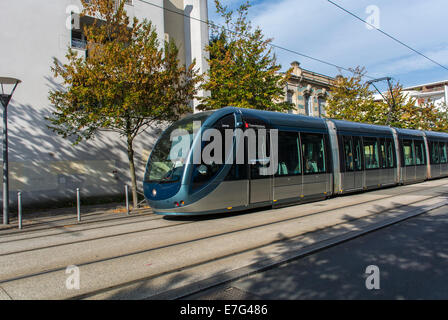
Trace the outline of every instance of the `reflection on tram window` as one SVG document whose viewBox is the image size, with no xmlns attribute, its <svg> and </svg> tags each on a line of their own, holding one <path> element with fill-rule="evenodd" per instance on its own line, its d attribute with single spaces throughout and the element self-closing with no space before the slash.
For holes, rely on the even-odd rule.
<svg viewBox="0 0 448 320">
<path fill-rule="evenodd" d="M 381 168 L 387 168 L 388 166 L 388 161 L 386 151 L 387 153 L 386 140 L 387 139 L 381 138 L 380 139 L 380 146 L 381 162 Z"/>
<path fill-rule="evenodd" d="M 378 143 L 378 142 L 376 138 L 365 138 L 363 139 L 364 143 L 364 153 L 365 163 L 366 169 L 378 169 L 379 167 Z"/>
<path fill-rule="evenodd" d="M 266 179 L 270 177 L 261 173 L 261 168 L 268 168 L 270 165 L 270 143 L 269 145 L 270 138 L 270 134 L 268 130 L 265 134 L 260 134 L 257 130 L 255 135 L 256 139 L 256 158 L 249 159 L 250 167 L 250 176 L 252 180 L 257 179 Z"/>
<path fill-rule="evenodd" d="M 247 169 L 246 165 L 242 164 L 232 164 L 232 165 L 225 179 L 227 181 L 239 180 L 243 180 L 247 179 Z"/>
<path fill-rule="evenodd" d="M 430 158 L 431 164 L 440 164 L 440 155 L 439 146 L 439 142 L 434 141 L 430 141 L 429 143 L 430 149 Z"/>
<path fill-rule="evenodd" d="M 440 163 L 443 164 L 447 163 L 447 148 L 446 143 L 443 142 L 439 142 L 440 158 Z"/>
<path fill-rule="evenodd" d="M 183 173 L 184 167 L 191 143 L 193 140 L 193 125 L 195 121 L 204 122 L 211 114 L 211 112 L 205 112 L 189 116 L 176 122 L 162 134 L 153 151 L 148 162 L 148 166 L 144 178 L 144 182 L 161 183 L 169 183 L 180 182 Z M 184 134 L 182 135 L 170 136 L 177 131 Z"/>
<path fill-rule="evenodd" d="M 348 171 L 354 171 L 354 159 L 353 154 L 352 137 L 348 136 L 344 136 L 343 139 L 343 144 L 345 163 L 345 170 Z"/>
<path fill-rule="evenodd" d="M 416 160 L 415 164 L 418 165 L 425 165 L 426 163 L 426 161 L 424 143 L 423 141 L 415 140 L 414 139 L 415 155 Z"/>
<path fill-rule="evenodd" d="M 361 137 L 358 137 L 354 136 L 353 138 L 354 158 L 355 171 L 359 171 L 363 170 L 362 163 L 362 142 Z"/>
<path fill-rule="evenodd" d="M 388 168 L 394 168 L 395 166 L 395 151 L 394 144 L 391 138 L 386 140 L 387 152 L 387 162 Z"/>
<path fill-rule="evenodd" d="M 326 173 L 325 156 L 325 147 L 324 136 L 321 134 L 316 134 L 302 133 L 301 135 L 303 163 L 304 165 L 304 173 Z"/>
<path fill-rule="evenodd" d="M 221 142 L 221 148 L 222 146 L 220 163 L 213 162 L 209 163 L 205 163 L 203 158 L 201 159 L 202 163 L 195 165 L 193 170 L 192 177 L 192 186 L 193 190 L 197 189 L 205 185 L 219 172 L 220 172 L 225 162 L 226 156 L 227 156 L 226 151 L 229 152 L 232 150 L 226 150 L 224 141 Z M 221 137 L 225 137 L 225 129 L 235 129 L 234 118 L 233 114 L 224 117 L 217 121 L 213 128 L 219 130 L 221 134 Z M 204 150 L 208 144 L 213 143 L 213 139 L 210 141 L 203 141 L 201 150 Z M 213 158 L 216 155 L 213 153 L 217 150 L 212 149 L 213 151 L 210 156 Z"/>
<path fill-rule="evenodd" d="M 403 140 L 403 152 L 405 164 L 405 166 L 415 165 L 415 158 L 413 146 L 413 141 L 411 140 Z"/>
<path fill-rule="evenodd" d="M 301 174 L 300 149 L 299 134 L 296 132 L 289 132 L 280 131 L 278 134 L 278 143 L 279 147 L 278 152 L 278 170 L 276 176 L 296 175 Z"/>
</svg>

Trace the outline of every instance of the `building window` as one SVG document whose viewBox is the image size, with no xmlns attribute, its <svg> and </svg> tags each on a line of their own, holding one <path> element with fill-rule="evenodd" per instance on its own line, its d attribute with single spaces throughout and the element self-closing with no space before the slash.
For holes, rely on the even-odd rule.
<svg viewBox="0 0 448 320">
<path fill-rule="evenodd" d="M 287 92 L 287 102 L 291 105 L 291 109 L 288 110 L 288 113 L 292 114 L 293 112 L 293 91 L 289 90 Z"/>
<path fill-rule="evenodd" d="M 318 99 L 318 103 L 319 115 L 320 117 L 325 116 L 325 104 L 326 100 L 322 97 L 319 97 Z"/>
<path fill-rule="evenodd" d="M 305 95 L 305 111 L 306 115 L 311 116 L 313 115 L 312 106 L 312 100 L 310 96 L 311 95 Z"/>
<path fill-rule="evenodd" d="M 85 36 L 84 36 L 82 31 L 73 29 L 71 33 L 71 47 L 74 48 L 84 50 L 86 49 L 86 41 Z"/>
</svg>

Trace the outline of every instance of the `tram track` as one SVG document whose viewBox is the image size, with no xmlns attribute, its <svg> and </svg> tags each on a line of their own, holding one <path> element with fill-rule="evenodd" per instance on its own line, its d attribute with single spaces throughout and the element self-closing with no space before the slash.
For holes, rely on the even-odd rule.
<svg viewBox="0 0 448 320">
<path fill-rule="evenodd" d="M 121 223 L 117 223 L 99 226 L 88 228 L 82 228 L 82 224 L 75 224 L 63 226 L 54 227 L 38 231 L 45 231 L 50 229 L 57 232 L 52 233 L 48 233 L 40 235 L 27 237 L 22 237 L 15 239 L 3 241 L 0 241 L 0 244 L 5 244 L 30 240 L 33 240 L 41 238 L 46 238 L 50 237 L 63 235 L 69 233 L 86 232 L 84 231 L 100 230 L 108 228 L 113 228 L 119 226 L 123 226 L 143 223 L 162 219 L 164 218 L 158 216 L 151 219 L 140 220 L 152 214 L 148 214 L 144 216 L 134 216 L 134 218 L 142 218 L 137 221 L 122 222 L 120 218 L 113 219 Z M 14 234 L 9 234 L 10 237 L 14 235 L 17 236 L 22 236 L 22 233 L 16 233 Z M 62 232 L 59 232 L 59 229 L 63 229 L 61 228 L 66 229 Z M 104 221 L 96 221 L 99 223 L 103 223 Z M 112 221 L 110 220 L 106 221 L 107 222 Z M 0 234 L 0 238 L 2 237 Z"/>
<path fill-rule="evenodd" d="M 118 216 L 112 217 L 105 219 L 100 219 L 85 221 L 77 222 L 76 217 L 72 218 L 61 219 L 60 221 L 68 221 L 65 223 L 58 223 L 56 224 L 52 222 L 39 222 L 39 225 L 44 226 L 35 228 L 34 229 L 35 224 L 29 225 L 24 225 L 22 230 L 15 229 L 9 232 L 4 232 L 0 230 L 0 238 L 7 237 L 11 237 L 24 235 L 43 232 L 48 231 L 57 230 L 76 227 L 81 227 L 85 225 L 104 223 L 111 222 L 120 222 L 123 220 L 129 220 L 143 218 L 150 216 L 153 216 L 153 218 L 148 220 L 158 220 L 164 218 L 161 216 L 157 216 L 152 212 L 135 215 L 123 216 Z M 115 224 L 111 224 L 110 226 L 120 225 L 120 223 Z M 55 235 L 59 234 L 63 234 L 64 232 L 55 233 Z M 5 229 L 10 231 L 12 229 Z M 81 230 L 87 230 L 86 228 Z M 97 227 L 91 228 L 96 229 Z"/>
<path fill-rule="evenodd" d="M 275 240 L 217 257 L 169 270 L 143 278 L 133 280 L 72 297 L 68 300 L 73 300 L 88 299 L 113 290 L 123 289 L 131 285 L 140 283 L 167 276 L 174 275 L 182 271 L 187 271 L 202 266 L 213 263 L 239 255 L 268 247 L 280 243 L 289 242 L 303 238 L 310 234 L 312 234 L 335 228 L 353 221 L 369 218 L 391 210 L 386 210 L 383 212 L 379 212 L 366 216 L 350 219 L 343 222 L 304 233 L 300 233 L 289 237 L 285 236 L 279 239 Z M 391 222 L 381 226 L 371 228 L 363 232 L 359 232 L 352 236 L 346 236 L 341 240 L 335 241 L 329 245 L 323 246 L 308 250 L 305 254 L 299 254 L 291 258 L 285 259 L 281 261 L 269 264 L 256 270 L 253 270 L 242 275 L 228 279 L 224 281 L 219 281 L 215 284 L 206 286 L 199 289 L 194 289 L 188 293 L 180 293 L 183 287 L 169 290 L 155 295 L 146 297 L 145 299 L 165 299 L 175 297 L 174 299 L 182 299 L 187 297 L 207 290 L 213 287 L 234 281 L 253 274 L 268 270 L 282 264 L 290 262 L 308 255 L 353 239 L 389 226 L 413 217 L 413 216 Z M 446 201 L 445 203 L 418 214 L 427 213 L 441 206 L 448 204 Z M 325 242 L 329 242 L 333 239 L 341 238 L 339 235 L 325 240 Z M 423 201 L 415 201 L 418 203 Z M 208 279 L 203 279 L 207 282 Z"/>
<path fill-rule="evenodd" d="M 212 219 L 221 219 L 232 218 L 237 216 L 247 214 L 244 212 L 235 212 L 235 214 L 223 216 L 225 214 L 218 214 L 211 217 L 207 216 L 202 218 L 194 217 L 188 217 L 195 220 L 189 220 L 177 223 L 134 230 L 127 232 L 115 233 L 108 235 L 98 237 L 88 238 L 80 240 L 64 242 L 48 246 L 37 247 L 33 248 L 2 253 L 0 253 L 0 257 L 29 252 L 77 244 L 105 239 L 117 238 L 133 234 L 141 233 L 163 229 L 176 227 L 189 224 L 198 223 Z M 249 227 L 236 230 L 235 231 L 236 232 L 248 230 L 254 228 L 264 227 L 270 225 L 308 217 L 343 208 L 348 208 L 364 204 L 372 203 L 377 201 L 384 200 L 399 196 L 396 194 L 370 200 L 348 204 L 337 205 L 329 208 L 315 211 L 309 214 L 303 214 L 299 216 L 295 216 L 284 219 L 275 220 L 268 223 L 258 224 Z M 109 225 L 77 230 L 68 230 L 64 232 L 52 234 L 49 236 L 55 236 L 67 233 L 67 231 L 82 232 L 115 227 L 118 225 L 122 226 L 127 224 L 120 223 L 120 224 Z M 48 237 L 48 235 L 41 235 L 43 236 L 21 239 L 17 239 L 10 241 L 0 241 L 0 244 L 29 240 L 34 240 L 43 237 Z M 138 224 L 155 221 L 156 220 L 164 220 L 162 216 L 158 216 L 153 219 L 149 219 L 142 221 L 129 222 L 129 224 Z M 170 218 L 169 222 L 185 219 L 185 217 L 180 217 L 178 218 Z M 442 187 L 440 186 L 435 186 L 424 189 L 429 190 Z M 276 209 L 269 208 L 261 211 L 273 210 L 275 212 Z M 407 194 L 409 194 L 422 190 L 416 190 Z M 73 225 L 77 227 L 79 225 Z"/>
<path fill-rule="evenodd" d="M 77 222 L 74 218 L 65 218 L 52 221 L 50 223 L 46 222 L 39 222 L 38 225 L 45 225 L 45 228 L 34 228 L 35 224 L 31 225 L 29 229 L 19 230 L 21 231 L 15 230 L 11 232 L 4 232 L 0 231 L 0 239 L 4 237 L 22 236 L 26 234 L 42 232 L 48 230 L 66 229 L 70 231 L 86 231 L 107 228 L 127 224 L 120 223 L 90 228 L 84 228 L 79 230 L 71 229 L 70 228 L 78 227 L 82 228 L 83 225 L 97 223 L 110 222 L 120 222 L 124 219 L 134 219 L 143 218 L 148 216 L 155 215 L 150 208 L 150 212 L 137 215 L 123 216 L 104 219 Z M 144 220 L 144 222 L 149 221 L 161 220 L 167 218 L 173 221 L 184 219 L 195 219 L 199 222 L 205 220 L 216 217 L 219 218 L 225 218 L 229 213 L 220 213 L 218 214 L 203 216 L 154 216 L 153 218 Z M 0 241 L 1 244 L 29 239 L 36 239 L 42 237 L 55 236 L 67 233 L 67 231 L 54 233 L 51 234 L 33 237 L 22 237 L 19 239 L 8 241 Z M 345 197 L 349 197 L 364 193 L 364 191 L 359 193 L 339 195 L 330 197 L 326 200 L 314 201 L 313 203 L 317 203 L 331 199 Z M 294 203 L 275 208 L 275 209 L 311 203 L 307 202 L 305 203 Z M 364 201 L 364 203 L 390 198 L 397 196 L 396 194 L 373 200 Z M 235 212 L 230 216 L 245 214 L 246 210 L 239 212 Z M 55 221 L 59 222 L 63 221 L 67 221 L 67 224 L 61 223 L 58 225 L 52 225 Z M 349 207 L 357 205 L 359 203 L 355 203 L 343 206 Z M 425 188 L 428 190 L 441 187 L 439 186 Z M 388 189 L 393 189 L 400 186 L 392 186 L 385 188 Z M 368 192 L 375 192 L 383 189 L 376 189 Z M 131 222 L 128 224 L 140 223 L 140 221 Z M 258 209 L 251 209 L 254 210 L 263 210 L 263 208 Z M 406 185 L 410 187 L 416 186 L 415 185 Z"/>
<path fill-rule="evenodd" d="M 265 227 L 301 219 L 334 210 L 341 209 L 341 207 L 328 209 L 310 214 L 294 217 L 287 218 L 247 227 L 210 235 L 203 237 L 190 239 L 185 241 L 170 243 L 160 246 L 132 252 L 120 255 L 77 263 L 75 264 L 80 268 L 91 265 L 103 263 L 109 261 L 122 259 L 128 257 L 166 249 L 202 241 L 207 241 L 216 238 L 218 238 Z M 207 263 L 242 253 L 248 251 L 270 245 L 279 241 L 284 241 L 288 238 L 284 238 L 258 246 L 249 248 L 245 250 L 233 253 L 199 263 L 192 264 L 177 268 L 158 274 L 147 277 L 148 279 L 178 272 L 181 270 L 188 269 Z M 65 270 L 66 266 L 64 266 L 48 269 L 43 271 L 0 280 L 0 284 L 4 284 L 10 282 L 58 272 Z M 440 197 L 440 194 L 400 205 L 385 209 L 359 218 L 347 219 L 342 222 L 345 223 L 363 218 L 374 216 L 391 210 L 397 209 L 405 205 L 407 206 L 438 197 Z M 137 280 L 133 280 L 128 283 L 119 284 L 121 287 L 137 281 L 141 281 L 142 279 Z M 323 230 L 329 228 L 329 225 L 321 229 Z M 316 233 L 319 229 L 311 231 Z M 377 201 L 380 199 L 372 200 L 373 201 Z M 132 232 L 127 233 L 131 234 Z"/>
<path fill-rule="evenodd" d="M 109 217 L 102 219 L 83 220 L 80 222 L 76 222 L 76 216 L 46 221 L 41 221 L 30 224 L 24 224 L 24 229 L 19 230 L 12 226 L 11 228 L 0 230 L 0 238 L 20 235 L 54 229 L 60 229 L 70 227 L 76 227 L 89 224 L 113 221 L 119 221 L 123 219 L 131 219 L 154 215 L 155 215 L 151 208 L 140 210 L 139 215 L 119 216 Z M 186 217 L 189 218 L 198 218 L 207 219 L 210 215 L 204 216 L 161 216 L 157 215 L 151 220 L 160 220 L 168 217 L 174 220 L 177 218 L 181 219 Z M 348 197 L 359 194 L 365 193 L 365 191 L 360 191 L 360 192 L 344 194 L 345 195 L 330 196 L 328 199 L 344 197 Z M 92 217 L 96 215 L 113 215 L 112 213 L 104 212 L 96 212 L 83 215 L 84 219 L 87 217 Z M 381 189 L 376 189 L 367 192 L 373 192 L 381 190 L 397 188 L 401 186 L 395 185 L 396 186 L 391 186 Z M 291 203 L 277 208 L 299 205 L 302 203 Z M 213 214 L 212 216 L 227 215 L 227 213 Z M 23 221 L 35 221 L 32 219 L 26 219 L 26 216 Z M 397 195 L 390 195 L 390 196 L 382 198 L 383 199 L 396 196 Z M 406 185 L 410 187 L 418 185 L 418 184 Z M 434 180 L 428 180 L 421 183 L 424 183 L 430 181 L 436 181 Z M 437 186 L 427 188 L 430 189 L 437 188 Z M 308 201 L 302 204 L 310 203 Z M 67 223 L 63 223 L 63 221 L 67 221 Z M 43 228 L 38 227 L 43 225 Z M 0 244 L 5 242 L 0 241 Z M 235 214 L 241 214 L 236 212 Z M 6 233 L 5 230 L 9 230 Z"/>
</svg>

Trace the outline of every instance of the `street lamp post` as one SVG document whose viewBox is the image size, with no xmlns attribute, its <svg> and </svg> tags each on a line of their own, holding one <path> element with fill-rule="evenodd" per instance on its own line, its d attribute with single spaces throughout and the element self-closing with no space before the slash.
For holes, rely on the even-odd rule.
<svg viewBox="0 0 448 320">
<path fill-rule="evenodd" d="M 2 137 L 3 141 L 3 224 L 7 225 L 9 222 L 8 212 L 9 200 L 8 161 L 8 143 L 7 120 L 7 107 L 15 90 L 17 86 L 21 81 L 14 78 L 0 77 L 0 83 L 1 89 L 0 98 L 0 102 L 3 108 L 3 133 Z M 13 88 L 9 92 L 5 92 L 5 88 L 11 87 Z"/>
</svg>

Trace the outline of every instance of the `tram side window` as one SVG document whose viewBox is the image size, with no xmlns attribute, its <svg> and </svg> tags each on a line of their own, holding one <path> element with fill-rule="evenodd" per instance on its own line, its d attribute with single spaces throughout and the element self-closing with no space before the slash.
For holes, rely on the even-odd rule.
<svg viewBox="0 0 448 320">
<path fill-rule="evenodd" d="M 413 141 L 411 140 L 403 140 L 403 151 L 405 166 L 410 166 L 415 165 L 415 156 L 413 148 Z"/>
<path fill-rule="evenodd" d="M 261 173 L 261 168 L 268 168 L 270 165 L 270 134 L 268 130 L 265 134 L 260 134 L 257 130 L 255 134 L 256 140 L 256 155 L 248 155 L 251 157 L 255 156 L 255 158 L 249 159 L 250 167 L 250 175 L 251 179 L 265 179 L 270 177 Z M 258 150 L 259 146 L 261 146 L 262 150 Z M 249 141 L 248 141 L 248 143 L 254 143 Z"/>
<path fill-rule="evenodd" d="M 422 165 L 426 164 L 425 150 L 423 141 L 415 140 L 414 139 L 415 153 L 415 164 L 418 165 Z"/>
<path fill-rule="evenodd" d="M 352 137 L 350 136 L 344 136 L 343 139 L 343 145 L 345 164 L 345 170 L 348 171 L 354 171 L 354 161 L 353 150 Z"/>
<path fill-rule="evenodd" d="M 239 164 L 233 163 L 225 179 L 226 181 L 243 180 L 247 179 L 247 169 L 245 165 L 243 164 Z"/>
<path fill-rule="evenodd" d="M 224 140 L 225 134 L 225 129 L 234 129 L 234 118 L 233 114 L 226 116 L 217 121 L 213 128 L 218 130 L 221 134 L 222 144 L 218 147 L 222 148 L 221 153 L 222 156 L 219 162 L 206 163 L 201 156 L 201 164 L 196 164 L 193 171 L 192 178 L 192 187 L 194 190 L 199 188 L 203 186 L 213 179 L 213 178 L 222 168 L 225 161 L 226 152 L 225 147 L 226 144 Z M 215 138 L 211 138 L 211 141 L 206 141 L 202 143 L 202 150 L 203 152 L 207 145 L 212 144 Z M 214 157 L 217 150 L 213 149 L 210 155 Z"/>
<path fill-rule="evenodd" d="M 440 158 L 440 163 L 443 164 L 447 163 L 447 147 L 446 143 L 442 142 L 439 142 Z"/>
<path fill-rule="evenodd" d="M 386 168 L 388 167 L 387 150 L 386 143 L 386 139 L 382 138 L 381 138 L 379 143 L 381 156 L 381 168 Z"/>
<path fill-rule="evenodd" d="M 378 140 L 375 138 L 365 138 L 363 139 L 364 143 L 364 153 L 365 163 L 366 169 L 378 169 L 379 167 L 379 159 L 378 144 Z"/>
<path fill-rule="evenodd" d="M 278 134 L 278 170 L 276 176 L 296 175 L 301 174 L 301 161 L 299 135 L 297 132 L 291 132 L 279 131 Z"/>
<path fill-rule="evenodd" d="M 439 152 L 439 143 L 435 141 L 430 141 L 430 158 L 431 164 L 438 164 L 440 163 Z"/>
<path fill-rule="evenodd" d="M 324 135 L 320 134 L 301 133 L 302 151 L 304 170 L 304 174 L 311 173 L 326 173 L 325 154 L 325 146 Z"/>
<path fill-rule="evenodd" d="M 362 142 L 361 137 L 358 137 L 354 136 L 353 138 L 353 142 L 354 160 L 355 171 L 360 171 L 363 169 L 362 164 Z"/>
<path fill-rule="evenodd" d="M 394 144 L 392 139 L 386 139 L 387 156 L 386 154 L 387 160 L 388 168 L 394 168 L 395 166 L 395 151 Z"/>
</svg>

